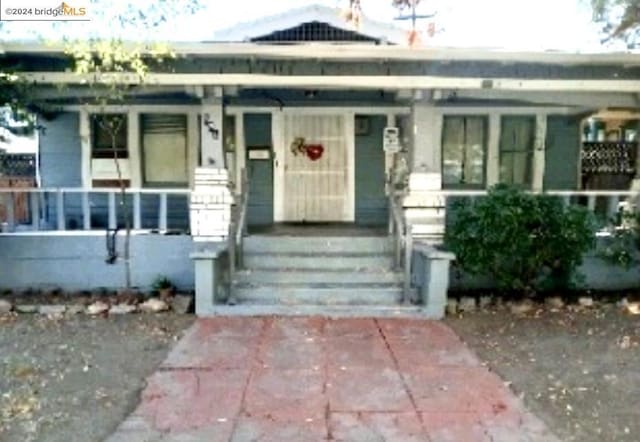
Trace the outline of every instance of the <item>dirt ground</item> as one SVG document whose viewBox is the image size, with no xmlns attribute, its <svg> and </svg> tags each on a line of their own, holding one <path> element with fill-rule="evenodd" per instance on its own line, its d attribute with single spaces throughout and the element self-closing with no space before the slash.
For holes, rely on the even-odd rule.
<svg viewBox="0 0 640 442">
<path fill-rule="evenodd" d="M 56 320 L 37 315 L 0 316 L 0 441 L 9 442 L 45 441 L 50 442 L 85 442 L 100 441 L 114 431 L 117 426 L 137 405 L 139 392 L 144 386 L 144 381 L 166 356 L 168 349 L 194 320 L 192 315 L 171 314 L 150 314 L 103 318 L 92 318 L 84 315 Z"/>
<path fill-rule="evenodd" d="M 511 382 L 512 389 L 523 397 L 528 408 L 539 416 L 563 441 L 640 441 L 640 316 L 631 316 L 622 312 L 613 303 L 603 306 L 572 311 L 566 308 L 553 312 L 542 308 L 524 317 L 519 317 L 504 309 L 467 314 L 458 318 L 448 318 L 445 322 L 453 327 L 478 355 L 484 361 L 507 382 Z"/>
<path fill-rule="evenodd" d="M 145 380 L 165 357 L 168 349 L 194 320 L 193 316 L 172 314 L 134 315 L 106 318 L 75 317 L 56 320 L 36 315 L 0 316 L 0 440 L 4 442 L 46 441 L 51 442 L 90 442 L 103 440 L 134 409 Z M 522 396 L 528 407 L 545 421 L 561 439 L 569 441 L 640 441 L 640 316 L 628 316 L 612 304 L 577 311 L 564 308 L 555 312 L 543 308 L 519 317 L 504 309 L 492 309 L 446 320 L 487 364 L 511 384 L 512 389 Z"/>
</svg>

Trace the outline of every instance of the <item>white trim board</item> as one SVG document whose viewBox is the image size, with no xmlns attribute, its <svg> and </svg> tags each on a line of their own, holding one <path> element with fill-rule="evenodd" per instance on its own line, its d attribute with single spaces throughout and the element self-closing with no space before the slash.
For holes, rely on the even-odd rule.
<svg viewBox="0 0 640 442">
<path fill-rule="evenodd" d="M 285 45 L 259 43 L 197 42 L 172 42 L 171 47 L 173 52 L 182 55 L 192 55 L 241 58 L 252 57 L 283 59 L 376 60 L 453 61 L 486 61 L 511 64 L 518 63 L 536 63 L 570 65 L 598 65 L 609 64 L 623 67 L 640 65 L 640 58 L 636 52 L 588 53 L 514 51 L 486 48 L 426 47 L 413 47 L 397 45 L 391 46 L 353 43 L 345 45 L 318 42 L 305 44 Z M 41 53 L 46 54 L 65 53 L 66 45 L 62 43 L 2 42 L 0 46 L 0 53 L 35 54 Z M 144 52 L 151 52 L 154 48 L 131 42 L 131 46 Z"/>
<path fill-rule="evenodd" d="M 346 89 L 380 89 L 391 90 L 414 89 L 456 89 L 522 91 L 549 91 L 620 92 L 636 93 L 640 88 L 640 80 L 615 79 L 599 80 L 584 79 L 576 80 L 548 80 L 513 78 L 481 78 L 422 76 L 324 75 L 223 74 L 217 73 L 195 74 L 178 74 L 150 73 L 145 77 L 144 84 L 152 85 L 198 85 L 289 88 Z M 69 72 L 30 72 L 22 74 L 28 82 L 45 84 L 81 84 L 117 81 L 124 84 L 138 85 L 143 81 L 136 75 L 131 73 L 119 73 L 80 75 Z"/>
</svg>

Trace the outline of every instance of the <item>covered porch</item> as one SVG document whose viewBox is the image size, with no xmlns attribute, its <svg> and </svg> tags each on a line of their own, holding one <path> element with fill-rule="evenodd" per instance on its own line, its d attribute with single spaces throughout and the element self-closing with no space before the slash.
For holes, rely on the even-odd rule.
<svg viewBox="0 0 640 442">
<path fill-rule="evenodd" d="M 0 241 L 18 241 L 22 237 L 92 238 L 91 254 L 103 249 L 102 261 L 122 242 L 124 224 L 131 226 L 134 236 L 169 243 L 164 262 L 181 261 L 172 267 L 146 266 L 134 284 L 144 287 L 151 283 L 151 274 L 159 268 L 205 296 L 202 312 L 214 313 L 244 300 L 235 294 L 269 297 L 283 287 L 260 292 L 249 275 L 241 281 L 248 255 L 266 280 L 281 284 L 277 277 L 303 259 L 305 273 L 333 263 L 330 274 L 323 270 L 312 277 L 335 277 L 323 286 L 289 287 L 297 295 L 316 301 L 319 290 L 350 293 L 343 276 L 365 268 L 370 271 L 362 291 L 378 288 L 380 299 L 423 311 L 429 293 L 439 290 L 437 309 L 442 309 L 448 281 L 447 263 L 453 258 L 439 250 L 453 198 L 480 198 L 496 183 L 508 183 L 532 192 L 559 195 L 568 204 L 582 204 L 607 216 L 615 214 L 623 202 L 633 203 L 637 156 L 637 136 L 624 132 L 624 148 L 595 169 L 583 168 L 592 142 L 584 128 L 612 108 L 635 109 L 638 62 L 623 55 L 595 57 L 575 54 L 511 54 L 477 51 L 418 49 L 382 46 L 317 44 L 311 54 L 304 45 L 189 44 L 177 49 L 181 55 L 171 72 L 150 72 L 144 86 L 134 77 L 123 77 L 130 87 L 124 104 L 100 106 L 82 105 L 91 92 L 79 77 L 63 71 L 42 71 L 43 62 L 65 58 L 54 50 L 34 50 L 26 75 L 36 83 L 42 102 L 55 107 L 40 141 L 41 186 L 34 189 L 0 189 L 7 213 Z M 629 186 L 601 189 L 585 185 L 584 170 L 607 170 L 611 163 L 626 175 Z M 117 115 L 125 122 L 118 136 L 118 163 L 109 157 L 96 123 L 106 115 Z M 15 268 L 25 282 L 41 252 L 34 241 L 31 255 L 8 256 L 7 268 Z M 28 217 L 18 220 L 13 209 L 17 194 L 28 203 Z M 57 251 L 38 262 L 57 267 L 65 255 Z M 81 271 L 84 253 L 73 257 L 73 271 Z M 158 251 L 140 242 L 139 258 Z M 277 257 L 281 242 L 292 245 L 283 259 Z M 90 270 L 97 276 L 109 264 L 103 263 Z M 117 183 L 125 181 L 124 201 Z M 25 48 L 4 48 L 19 55 Z M 625 127 L 638 124 L 633 117 Z M 104 285 L 118 285 L 111 278 Z"/>
</svg>

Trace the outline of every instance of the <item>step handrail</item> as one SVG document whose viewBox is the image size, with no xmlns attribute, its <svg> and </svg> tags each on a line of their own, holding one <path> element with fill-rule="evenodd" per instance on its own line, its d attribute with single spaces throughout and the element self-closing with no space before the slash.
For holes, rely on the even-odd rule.
<svg viewBox="0 0 640 442">
<path fill-rule="evenodd" d="M 236 203 L 232 206 L 230 223 L 229 224 L 228 246 L 229 254 L 229 294 L 228 299 L 230 303 L 235 303 L 234 284 L 235 277 L 237 270 L 243 268 L 244 264 L 244 237 L 246 233 L 247 224 L 246 220 L 249 195 L 249 185 L 246 170 L 243 168 L 241 172 L 241 186 L 239 192 L 237 185 L 233 190 L 235 197 L 234 199 Z"/>
<path fill-rule="evenodd" d="M 401 203 L 402 193 L 389 192 L 389 206 L 390 210 L 389 225 L 389 233 L 394 245 L 394 267 L 403 271 L 403 285 L 401 302 L 405 303 L 410 300 L 411 282 L 412 251 L 413 247 L 412 229 L 409 220 L 405 217 Z"/>
</svg>

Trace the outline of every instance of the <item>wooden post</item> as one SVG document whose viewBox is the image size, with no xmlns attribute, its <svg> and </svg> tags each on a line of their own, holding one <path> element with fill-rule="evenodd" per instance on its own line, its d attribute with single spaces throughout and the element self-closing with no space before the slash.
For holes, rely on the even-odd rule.
<svg viewBox="0 0 640 442">
<path fill-rule="evenodd" d="M 117 215 L 116 200 L 116 196 L 114 192 L 108 192 L 108 227 L 111 229 L 117 229 Z"/>
<path fill-rule="evenodd" d="M 84 230 L 91 230 L 91 217 L 90 198 L 89 193 L 90 192 L 86 191 L 82 193 L 82 205 L 83 227 Z"/>
<path fill-rule="evenodd" d="M 56 193 L 56 202 L 57 224 L 57 230 L 61 230 L 61 231 L 66 229 L 65 217 L 64 206 L 64 192 L 59 189 Z"/>
<path fill-rule="evenodd" d="M 595 211 L 596 203 L 596 196 L 594 195 L 589 195 L 588 198 L 587 206 L 590 212 L 594 212 Z"/>
<path fill-rule="evenodd" d="M 13 193 L 9 192 L 6 195 L 5 203 L 6 201 L 6 207 L 7 223 L 9 232 L 13 232 L 15 225 L 15 199 Z"/>
</svg>

